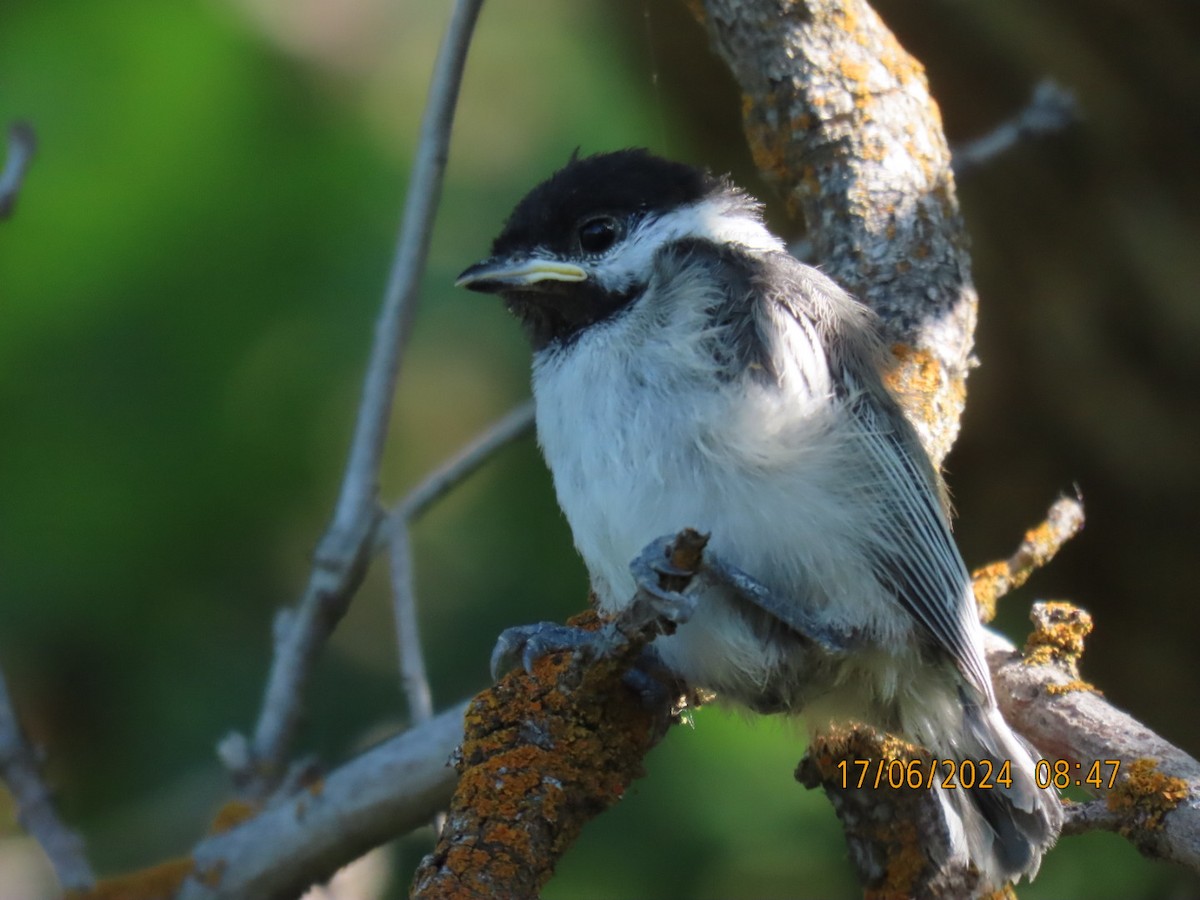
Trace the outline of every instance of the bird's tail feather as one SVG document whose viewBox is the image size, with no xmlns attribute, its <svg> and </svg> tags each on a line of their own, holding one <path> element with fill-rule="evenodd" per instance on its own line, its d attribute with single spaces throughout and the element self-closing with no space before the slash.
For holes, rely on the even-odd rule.
<svg viewBox="0 0 1200 900">
<path fill-rule="evenodd" d="M 976 771 L 990 769 L 992 778 L 966 789 L 964 778 L 955 790 L 939 789 L 938 793 L 953 835 L 961 834 L 962 848 L 987 881 L 997 887 L 1037 873 L 1043 854 L 1054 844 L 1061 828 L 1063 816 L 1061 804 L 1053 787 L 1039 788 L 1035 779 L 1035 753 L 1030 745 L 1011 730 L 996 707 L 964 702 L 962 731 L 933 749 L 936 755 L 956 760 L 961 767 L 966 760 L 975 763 Z"/>
</svg>

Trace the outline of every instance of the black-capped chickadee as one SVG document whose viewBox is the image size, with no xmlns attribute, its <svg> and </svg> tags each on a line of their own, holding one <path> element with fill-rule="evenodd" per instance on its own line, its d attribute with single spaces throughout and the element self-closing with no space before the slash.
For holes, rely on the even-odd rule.
<svg viewBox="0 0 1200 900">
<path fill-rule="evenodd" d="M 637 588 L 629 563 L 655 540 L 689 527 L 712 534 L 706 557 L 718 561 L 698 586 L 698 605 L 690 620 L 652 645 L 663 663 L 687 683 L 759 711 L 802 711 L 813 727 L 853 717 L 926 746 L 937 760 L 989 760 L 1011 774 L 1011 783 L 987 789 L 939 791 L 956 862 L 970 860 L 993 886 L 1034 874 L 1063 821 L 1058 796 L 1036 786 L 1031 749 L 1007 725 L 996 705 L 970 580 L 950 532 L 939 477 L 881 377 L 888 359 L 873 313 L 816 270 L 795 260 L 763 223 L 759 204 L 724 178 L 635 149 L 575 159 L 529 193 L 511 215 L 487 259 L 462 272 L 458 285 L 500 295 L 532 340 L 537 436 L 602 612 L 612 614 L 631 601 Z"/>
</svg>

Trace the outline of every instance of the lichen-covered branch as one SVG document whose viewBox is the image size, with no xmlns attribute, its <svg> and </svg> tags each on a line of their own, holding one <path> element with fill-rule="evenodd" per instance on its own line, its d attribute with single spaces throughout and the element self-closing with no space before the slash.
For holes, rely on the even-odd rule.
<svg viewBox="0 0 1200 900">
<path fill-rule="evenodd" d="M 674 719 L 672 691 L 664 684 L 651 691 L 632 691 L 624 679 L 644 648 L 657 634 L 670 632 L 682 619 L 664 617 L 650 598 L 641 593 L 611 622 L 586 612 L 571 623 L 603 635 L 603 653 L 565 652 L 542 655 L 528 672 L 516 671 L 474 699 L 466 716 L 466 733 L 456 763 L 460 778 L 439 844 L 417 871 L 412 888 L 415 900 L 537 896 L 562 854 L 591 819 L 620 799 L 633 780 L 642 775 L 642 758 L 662 739 Z M 671 562 L 680 570 L 695 572 L 707 538 L 689 530 L 678 534 L 670 552 Z M 662 586 L 682 591 L 687 579 Z"/>
<path fill-rule="evenodd" d="M 950 837 L 937 796 L 924 785 L 927 776 L 939 770 L 926 749 L 864 726 L 835 726 L 814 739 L 796 770 L 796 779 L 810 790 L 820 786 L 836 812 L 845 834 L 851 862 L 862 882 L 867 900 L 918 897 L 973 897 L 979 886 L 979 875 L 973 868 L 944 865 L 951 848 Z"/>
<path fill-rule="evenodd" d="M 669 721 L 664 708 L 650 708 L 620 682 L 630 659 L 608 658 L 581 671 L 571 656 L 557 654 L 541 658 L 531 673 L 515 672 L 473 700 L 466 714 L 466 731 L 456 764 L 461 777 L 437 848 L 418 869 L 413 888 L 413 898 L 490 897 L 535 897 L 551 875 L 558 860 L 589 820 L 619 800 L 634 779 L 641 776 L 641 760 L 666 732 Z"/>
<path fill-rule="evenodd" d="M 743 122 L 756 165 L 807 225 L 816 263 L 879 313 L 900 365 L 891 378 L 936 465 L 940 463 L 957 436 L 971 354 L 977 302 L 971 276 L 966 234 L 956 198 L 949 148 L 921 64 L 907 53 L 864 0 L 706 0 L 690 4 L 705 24 L 714 47 L 730 67 L 743 92 Z"/>
<path fill-rule="evenodd" d="M 1090 617 L 1067 603 L 1035 607 L 1034 618 L 1036 628 L 1023 655 L 1000 637 L 989 632 L 988 660 L 1006 719 L 1036 746 L 1042 758 L 1050 764 L 1047 774 L 1054 776 L 1054 762 L 1065 761 L 1059 768 L 1062 778 L 1104 797 L 1106 815 L 1085 806 L 1076 814 L 1069 807 L 1067 833 L 1097 828 L 1121 833 L 1148 857 L 1176 862 L 1200 873 L 1200 763 L 1103 698 L 1102 694 L 1079 680 L 1077 669 L 1084 635 L 1090 630 Z M 1101 777 L 1099 786 L 1087 778 L 1094 773 Z"/>
<path fill-rule="evenodd" d="M 1009 559 L 991 563 L 972 571 L 972 583 L 976 601 L 980 608 L 980 619 L 986 623 L 994 619 L 997 601 L 1006 594 L 1021 587 L 1036 570 L 1048 564 L 1065 543 L 1081 531 L 1085 520 L 1083 503 L 1079 497 L 1062 497 L 1052 505 L 1045 520 L 1037 526 L 1027 531 L 1020 545 Z"/>
</svg>

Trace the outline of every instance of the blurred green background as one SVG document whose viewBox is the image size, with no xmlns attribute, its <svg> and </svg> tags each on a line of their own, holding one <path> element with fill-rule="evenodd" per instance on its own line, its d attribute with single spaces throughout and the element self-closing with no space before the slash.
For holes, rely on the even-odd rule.
<svg viewBox="0 0 1200 900">
<path fill-rule="evenodd" d="M 0 659 L 29 728 L 45 747 L 63 813 L 85 831 L 97 865 L 108 874 L 187 850 L 228 791 L 212 749 L 227 731 L 252 726 L 268 661 L 272 612 L 296 597 L 337 487 L 376 305 L 383 288 L 430 66 L 449 3 L 405 0 L 6 0 L 0 7 L 0 121 L 29 118 L 42 145 L 12 221 L 0 223 Z M 1200 749 L 1200 679 L 1193 637 L 1200 629 L 1192 569 L 1200 488 L 1200 303 L 1200 6 L 1187 2 L 881 2 L 879 10 L 926 65 L 952 141 L 976 136 L 1022 105 L 1034 82 L 1049 74 L 1077 93 L 1088 118 L 1071 132 L 1024 146 L 961 185 L 983 306 L 964 434 L 949 463 L 964 554 L 972 566 L 1006 554 L 1059 492 L 1080 485 L 1090 513 L 1087 531 L 1003 609 L 1002 626 L 1019 640 L 1032 598 L 1073 598 L 1098 619 L 1083 669 L 1111 699 L 1193 753 Z M 527 393 L 527 349 L 499 305 L 450 288 L 454 274 L 483 254 L 512 203 L 571 153 L 638 145 L 727 171 L 762 194 L 739 131 L 739 95 L 680 2 L 657 0 L 558 4 L 505 0 L 486 6 L 473 48 L 415 338 L 403 372 L 384 485 L 392 498 Z M 649 774 L 617 809 L 591 824 L 546 892 L 548 898 L 858 896 L 829 806 L 790 781 L 804 742 L 798 725 L 701 710 L 694 729 L 677 729 L 648 761 Z M 505 625 L 567 615 L 583 606 L 585 580 L 532 440 L 524 440 L 434 510 L 416 531 L 419 599 L 435 699 L 444 706 L 481 688 L 493 638 Z M 313 686 L 301 748 L 331 763 L 405 722 L 385 580 L 375 571 L 324 657 Z M 1117 837 L 1066 839 L 1022 897 L 1200 897 L 1200 879 L 1143 860 Z M 0 793 L 0 897 L 50 897 L 37 852 L 19 835 L 7 796 Z M 425 832 L 374 856 L 344 897 L 400 896 L 430 839 Z M 772 221 L 789 236 L 800 232 L 774 205 Z"/>
</svg>

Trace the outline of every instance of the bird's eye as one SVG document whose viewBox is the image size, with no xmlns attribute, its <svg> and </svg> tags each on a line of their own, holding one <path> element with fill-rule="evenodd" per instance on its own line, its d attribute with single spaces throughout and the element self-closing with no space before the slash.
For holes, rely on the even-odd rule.
<svg viewBox="0 0 1200 900">
<path fill-rule="evenodd" d="M 596 254 L 603 253 L 612 247 L 616 241 L 619 233 L 618 223 L 611 217 L 603 216 L 589 219 L 583 222 L 579 227 L 577 235 L 580 247 L 585 253 Z"/>
</svg>

